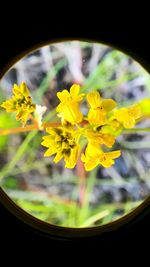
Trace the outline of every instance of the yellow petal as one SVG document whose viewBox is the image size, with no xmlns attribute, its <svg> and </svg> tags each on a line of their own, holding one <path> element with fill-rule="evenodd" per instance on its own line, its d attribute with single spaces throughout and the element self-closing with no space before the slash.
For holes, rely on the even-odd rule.
<svg viewBox="0 0 150 267">
<path fill-rule="evenodd" d="M 102 111 L 100 108 L 94 109 L 91 108 L 89 111 L 88 116 L 88 120 L 90 124 L 94 124 L 100 126 L 105 124 L 106 120 L 106 115 L 103 109 Z"/>
<path fill-rule="evenodd" d="M 98 160 L 93 160 L 93 159 L 90 161 L 85 163 L 84 166 L 86 171 L 90 171 L 96 167 L 97 167 L 99 163 Z"/>
<path fill-rule="evenodd" d="M 112 164 L 113 166 L 115 162 L 113 161 L 115 160 L 109 159 L 105 159 L 104 158 L 100 159 L 100 162 L 99 162 L 103 167 L 108 168 L 112 166 Z"/>
<path fill-rule="evenodd" d="M 23 95 L 25 96 L 29 96 L 29 91 L 25 82 L 22 82 L 20 86 L 20 90 Z"/>
<path fill-rule="evenodd" d="M 55 128 L 48 127 L 47 129 L 46 127 L 46 132 L 53 136 L 56 136 L 56 134 L 61 134 L 62 130 L 61 131 L 61 127 Z"/>
<path fill-rule="evenodd" d="M 116 102 L 114 100 L 110 99 L 103 99 L 102 102 L 102 104 L 101 104 L 105 111 L 106 110 L 108 112 L 115 108 L 116 106 Z"/>
<path fill-rule="evenodd" d="M 77 161 L 78 155 L 79 157 L 80 146 L 78 143 L 71 151 L 71 157 L 73 161 Z"/>
<path fill-rule="evenodd" d="M 114 130 L 118 130 L 121 126 L 120 122 L 115 119 L 113 119 L 113 120 L 109 122 L 109 124 Z"/>
<path fill-rule="evenodd" d="M 72 98 L 76 98 L 77 97 L 80 90 L 80 86 L 77 84 L 73 84 L 70 89 L 70 96 L 71 94 Z"/>
<path fill-rule="evenodd" d="M 56 153 L 56 150 L 52 148 L 50 148 L 44 153 L 44 157 L 47 157 L 52 155 Z"/>
<path fill-rule="evenodd" d="M 64 108 L 66 104 L 67 103 L 62 102 L 57 106 L 56 111 L 57 112 L 62 112 L 62 111 Z"/>
<path fill-rule="evenodd" d="M 82 121 L 83 115 L 80 110 L 79 108 L 79 104 L 77 102 L 74 102 L 70 103 L 70 105 L 67 105 L 68 109 L 68 119 L 70 116 L 70 120 L 69 118 L 68 120 L 66 115 L 66 120 L 72 123 L 80 123 Z"/>
<path fill-rule="evenodd" d="M 71 148 L 71 153 L 69 157 L 66 161 L 66 167 L 69 168 L 74 168 L 77 162 L 77 161 L 79 154 L 80 146 L 78 145 L 76 146 L 72 149 Z"/>
<path fill-rule="evenodd" d="M 140 118 L 142 116 L 142 112 L 140 107 L 137 103 L 137 105 L 135 105 L 129 108 L 128 111 L 129 115 L 135 118 L 136 119 Z"/>
<path fill-rule="evenodd" d="M 21 94 L 21 91 L 18 85 L 16 84 L 15 83 L 12 89 L 14 95 L 16 96 Z"/>
<path fill-rule="evenodd" d="M 110 167 L 115 163 L 113 159 L 117 158 L 121 155 L 121 151 L 119 150 L 115 150 L 117 151 L 114 151 L 106 153 L 101 153 L 99 156 L 99 162 L 103 167 L 108 168 Z"/>
<path fill-rule="evenodd" d="M 61 151 L 57 153 L 53 161 L 56 163 L 58 163 L 63 157 L 62 151 Z M 56 152 L 55 151 L 55 153 L 56 153 Z"/>
<path fill-rule="evenodd" d="M 115 150 L 117 151 L 108 152 L 104 154 L 109 158 L 114 159 L 120 157 L 121 153 L 121 151 L 119 150 Z"/>
<path fill-rule="evenodd" d="M 82 152 L 81 157 L 82 162 L 86 162 L 86 158 L 87 159 L 84 153 L 83 154 Z"/>
<path fill-rule="evenodd" d="M 123 122 L 124 129 L 125 128 L 133 128 L 135 125 L 135 121 L 134 117 L 130 117 L 132 116 L 128 117 L 128 119 Z"/>
<path fill-rule="evenodd" d="M 43 139 L 44 140 L 40 143 L 44 146 L 47 147 L 54 146 L 55 142 L 54 138 L 51 136 L 44 136 Z"/>
<path fill-rule="evenodd" d="M 99 163 L 98 159 L 95 159 L 89 158 L 88 161 L 84 154 L 82 154 L 81 157 L 82 162 L 84 162 L 84 166 L 86 171 L 90 171 L 96 167 Z"/>
<path fill-rule="evenodd" d="M 98 144 L 96 143 L 98 142 L 91 141 L 93 142 L 89 142 L 87 146 L 86 151 L 85 153 L 87 154 L 85 155 L 93 158 L 98 156 L 101 152 L 101 150 Z"/>
<path fill-rule="evenodd" d="M 103 139 L 103 144 L 105 144 L 108 148 L 109 146 L 109 148 L 113 146 L 115 142 L 115 140 L 114 136 L 113 136 L 109 134 L 103 134 L 101 138 Z"/>
<path fill-rule="evenodd" d="M 28 112 L 24 111 L 25 110 L 21 110 L 17 113 L 16 118 L 17 121 L 21 120 L 25 123 L 27 120 L 28 116 Z"/>
<path fill-rule="evenodd" d="M 80 90 L 80 86 L 77 84 L 73 84 L 75 85 L 72 85 L 70 89 L 70 93 L 72 100 L 77 101 L 75 102 L 80 102 L 83 98 L 85 94 L 82 94 L 78 95 Z"/>
<path fill-rule="evenodd" d="M 9 99 L 11 100 L 7 100 L 1 104 L 1 107 L 5 108 L 7 112 L 12 112 L 16 111 L 16 107 L 14 99 Z"/>
<path fill-rule="evenodd" d="M 82 121 L 83 115 L 80 111 L 79 106 L 77 102 L 71 101 L 73 102 L 69 102 L 65 104 L 63 104 L 63 107 L 61 111 L 58 115 L 60 117 L 64 119 L 72 124 L 80 123 Z"/>
<path fill-rule="evenodd" d="M 96 109 L 96 108 L 101 106 L 102 101 L 100 95 L 97 91 L 93 91 L 95 92 L 91 92 L 87 94 L 87 100 L 89 104 L 92 109 Z"/>
<path fill-rule="evenodd" d="M 150 113 L 150 99 L 146 98 L 142 100 L 139 102 L 140 109 L 141 107 L 141 112 L 145 115 L 149 115 Z"/>
<path fill-rule="evenodd" d="M 77 158 L 76 161 L 74 158 L 74 160 L 68 157 L 63 158 L 65 159 L 65 167 L 68 168 L 74 168 L 77 162 Z"/>
<path fill-rule="evenodd" d="M 128 120 L 129 116 L 127 108 L 122 108 L 120 109 L 115 112 L 115 116 L 118 121 L 121 122 Z"/>
<path fill-rule="evenodd" d="M 70 94 L 69 93 L 66 89 L 61 92 L 59 92 L 58 91 L 57 96 L 61 102 L 65 102 L 70 98 Z"/>
</svg>

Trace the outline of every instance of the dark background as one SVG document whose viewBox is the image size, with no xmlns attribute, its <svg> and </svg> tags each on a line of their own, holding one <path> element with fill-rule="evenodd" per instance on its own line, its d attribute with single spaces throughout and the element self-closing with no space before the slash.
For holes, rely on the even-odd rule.
<svg viewBox="0 0 150 267">
<path fill-rule="evenodd" d="M 38 44 L 46 41 L 61 40 L 67 38 L 83 39 L 88 40 L 93 40 L 110 44 L 132 55 L 136 58 L 148 69 L 150 64 L 150 37 L 148 36 L 149 28 L 148 24 L 144 24 L 144 27 L 134 19 L 129 21 L 128 15 L 126 13 L 126 17 L 120 16 L 115 23 L 112 19 L 107 25 L 102 19 L 97 21 L 97 24 L 87 24 L 85 20 L 83 22 L 80 26 L 76 25 L 69 28 L 70 24 L 70 20 L 68 18 L 68 24 L 63 21 L 59 21 L 58 26 L 56 26 L 56 16 L 53 20 L 46 19 L 48 20 L 41 24 L 40 19 L 36 20 L 31 16 L 13 13 L 9 20 L 8 25 L 6 25 L 6 20 L 1 22 L 0 59 L 0 72 L 8 66 L 8 62 L 14 58 L 19 54 Z M 120 228 L 108 233 L 102 234 L 98 236 L 85 239 L 79 239 L 75 240 L 71 238 L 67 239 L 58 238 L 47 236 L 46 234 L 38 232 L 20 221 L 4 208 L 2 204 L 0 204 L 0 239 L 1 244 L 7 243 L 6 247 L 3 244 L 3 250 L 8 249 L 8 243 L 11 250 L 15 245 L 16 253 L 22 244 L 27 244 L 26 249 L 29 252 L 29 247 L 41 249 L 46 246 L 51 250 L 59 246 L 59 247 L 63 248 L 65 243 L 71 245 L 75 244 L 78 249 L 81 244 L 82 248 L 85 246 L 92 247 L 98 248 L 99 252 L 102 252 L 102 248 L 108 251 L 113 249 L 115 244 L 115 249 L 123 248 L 126 243 L 127 254 L 130 250 L 129 247 L 141 249 L 145 247 L 150 238 L 150 213 L 147 208 L 135 221 L 128 225 Z M 122 20 L 126 20 L 131 23 L 122 25 Z M 78 19 L 78 14 L 71 19 Z M 26 21 L 25 26 L 23 25 L 23 21 Z M 136 20 L 140 19 L 137 15 Z M 89 20 L 89 15 L 86 19 Z M 20 24 L 21 24 L 21 28 L 19 29 Z"/>
</svg>

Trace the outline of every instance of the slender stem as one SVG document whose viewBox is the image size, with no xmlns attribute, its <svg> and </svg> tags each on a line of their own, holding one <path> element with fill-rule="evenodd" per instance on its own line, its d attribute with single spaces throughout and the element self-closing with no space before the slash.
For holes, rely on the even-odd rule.
<svg viewBox="0 0 150 267">
<path fill-rule="evenodd" d="M 50 127 L 57 127 L 61 126 L 61 122 L 47 122 L 43 123 L 41 129 L 39 129 L 39 127 L 37 123 L 35 121 L 35 123 L 28 125 L 24 127 L 20 127 L 7 129 L 0 129 L 0 136 L 5 135 L 14 134 L 24 132 L 28 132 L 34 130 L 40 130 Z M 124 129 L 122 133 L 125 134 L 131 133 L 150 132 L 150 128 L 133 128 L 129 129 Z M 84 120 L 81 124 L 82 125 L 86 125 L 87 123 L 88 122 Z"/>
<path fill-rule="evenodd" d="M 24 132 L 28 132 L 34 130 L 42 130 L 49 127 L 57 127 L 61 126 L 61 122 L 47 122 L 43 123 L 41 128 L 39 128 L 38 123 L 35 122 L 34 124 L 31 124 L 24 127 L 20 127 L 7 129 L 0 129 L 0 136 L 5 135 L 14 134 Z M 84 121 L 81 124 L 83 125 L 87 123 L 88 122 Z"/>
<path fill-rule="evenodd" d="M 86 198 L 86 174 L 83 162 L 82 163 L 80 156 L 77 162 L 76 169 L 76 174 L 78 178 L 79 176 L 79 203 L 81 207 L 84 206 L 86 200 L 85 196 Z"/>
<path fill-rule="evenodd" d="M 36 123 L 34 124 L 28 125 L 24 127 L 20 127 L 7 129 L 0 129 L 0 135 L 6 135 L 18 133 L 22 132 L 26 132 L 39 129 L 38 125 Z M 42 126 L 43 129 L 50 127 L 57 127 L 61 125 L 61 123 L 59 122 L 45 122 L 47 123 L 43 123 Z"/>
<path fill-rule="evenodd" d="M 144 132 L 150 132 L 150 128 L 132 128 L 130 129 L 125 129 L 123 130 L 123 134 L 130 133 L 136 133 L 139 132 L 137 133 Z"/>
<path fill-rule="evenodd" d="M 45 122 L 47 123 L 43 123 L 42 126 L 44 129 L 50 127 L 57 127 L 61 126 L 61 122 Z"/>
</svg>

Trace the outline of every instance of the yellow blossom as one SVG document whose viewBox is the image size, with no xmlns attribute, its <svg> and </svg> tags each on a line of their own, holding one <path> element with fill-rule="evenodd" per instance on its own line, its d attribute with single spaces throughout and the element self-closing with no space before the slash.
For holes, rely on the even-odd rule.
<svg viewBox="0 0 150 267">
<path fill-rule="evenodd" d="M 80 123 L 81 122 L 83 118 L 83 114 L 81 112 L 79 108 L 79 102 L 82 101 L 84 94 L 81 94 L 79 95 L 80 86 L 76 84 L 73 84 L 70 89 L 70 93 L 66 90 L 61 91 L 63 92 L 59 92 L 58 91 L 57 96 L 61 102 L 57 107 L 55 111 L 59 113 L 58 116 L 72 124 Z"/>
<path fill-rule="evenodd" d="M 46 131 L 50 134 L 48 135 L 43 137 L 43 141 L 41 144 L 49 149 L 45 152 L 44 156 L 50 156 L 56 154 L 54 160 L 55 163 L 58 163 L 63 157 L 65 162 L 65 167 L 69 168 L 73 168 L 76 164 L 79 154 L 80 147 L 78 143 L 78 137 L 76 133 L 73 128 L 69 127 L 71 128 L 68 129 L 64 127 L 60 127 L 56 128 L 47 128 Z"/>
<path fill-rule="evenodd" d="M 139 104 L 142 111 L 143 115 L 150 115 L 150 99 L 149 98 L 145 98 L 138 102 L 138 104 Z"/>
<path fill-rule="evenodd" d="M 117 120 L 118 121 L 122 123 L 125 129 L 126 128 L 132 128 L 134 127 L 136 123 L 136 119 L 140 118 L 142 115 L 142 114 L 141 110 L 140 105 L 136 104 L 136 105 L 131 106 L 128 108 L 123 107 L 123 108 L 120 109 L 115 111 L 115 117 Z"/>
<path fill-rule="evenodd" d="M 103 152 L 101 148 L 97 146 L 97 143 L 91 142 L 89 142 L 86 149 L 85 154 L 83 154 L 81 155 L 81 159 L 84 163 L 84 166 L 86 171 L 90 171 L 100 164 L 101 165 L 106 168 L 108 168 L 112 166 L 115 162 L 114 159 L 118 158 L 121 154 L 121 151 L 119 150 L 114 151 L 110 152 Z"/>
<path fill-rule="evenodd" d="M 5 108 L 7 112 L 17 112 L 16 116 L 16 120 L 19 121 L 20 119 L 23 125 L 24 126 L 29 118 L 31 113 L 32 113 L 35 111 L 36 105 L 32 103 L 32 99 L 30 95 L 29 91 L 26 84 L 23 82 L 22 82 L 19 87 L 17 84 L 14 84 L 12 91 L 13 91 L 13 95 L 11 99 L 7 100 L 1 104 L 1 107 Z"/>
<path fill-rule="evenodd" d="M 112 134 L 102 133 L 98 131 L 96 131 L 92 130 L 94 131 L 87 129 L 89 130 L 85 131 L 85 133 L 84 133 L 87 138 L 89 142 L 94 142 L 98 144 L 102 144 L 101 145 L 103 144 L 110 148 L 115 143 L 115 139 L 114 136 L 110 135 Z"/>
<path fill-rule="evenodd" d="M 95 91 L 87 94 L 87 100 L 90 106 L 90 109 L 88 113 L 88 120 L 90 123 L 91 124 L 95 124 L 100 126 L 105 124 L 106 122 L 106 117 L 107 113 L 113 109 L 116 105 L 116 103 L 114 100 L 110 99 L 105 99 L 101 98 L 99 93 L 96 91 Z"/>
<path fill-rule="evenodd" d="M 110 117 L 107 121 L 107 124 L 101 127 L 101 133 L 110 134 L 114 136 L 116 136 L 120 135 L 123 129 L 123 127 L 121 123 L 122 122 L 117 121 L 114 117 Z"/>
</svg>

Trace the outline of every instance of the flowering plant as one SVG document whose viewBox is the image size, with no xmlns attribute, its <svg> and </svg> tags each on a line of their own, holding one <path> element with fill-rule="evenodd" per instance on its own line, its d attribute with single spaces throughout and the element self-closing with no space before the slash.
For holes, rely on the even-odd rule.
<svg viewBox="0 0 150 267">
<path fill-rule="evenodd" d="M 116 138 L 124 132 L 133 128 L 149 111 L 150 99 L 144 99 L 133 105 L 126 107 L 118 107 L 118 104 L 112 99 L 103 99 L 98 91 L 92 91 L 86 94 L 80 93 L 81 87 L 77 84 L 73 84 L 68 92 L 66 89 L 56 94 L 60 102 L 56 108 L 57 115 L 60 119 L 59 123 L 52 122 L 46 123 L 42 123 L 42 117 L 47 108 L 33 103 L 29 90 L 26 84 L 23 81 L 19 86 L 15 84 L 12 89 L 13 95 L 11 99 L 5 101 L 0 105 L 8 112 L 12 112 L 16 113 L 16 120 L 20 120 L 23 128 L 19 127 L 19 128 L 4 130 L 0 130 L 0 134 L 3 135 L 37 129 L 47 131 L 48 135 L 43 136 L 42 146 L 47 148 L 44 155 L 46 157 L 55 156 L 53 161 L 56 163 L 63 159 L 65 163 L 65 168 L 74 168 L 79 158 L 80 158 L 84 165 L 85 170 L 89 171 L 100 165 L 106 168 L 110 167 L 115 163 L 115 159 L 121 156 L 121 151 L 112 149 L 116 142 Z M 82 113 L 82 102 L 86 107 L 87 113 Z M 29 120 L 33 120 L 34 124 L 27 125 Z"/>
</svg>

